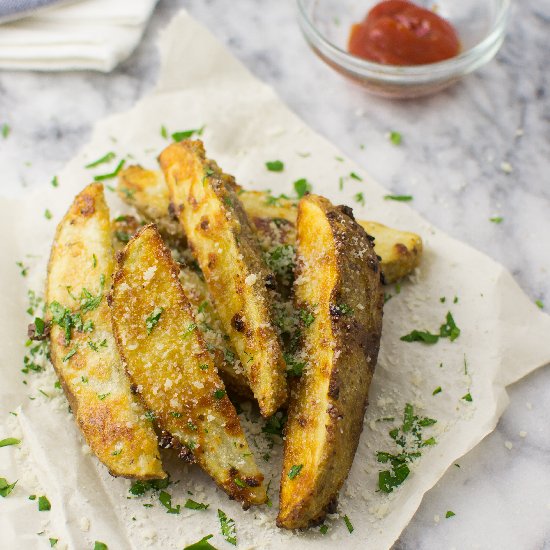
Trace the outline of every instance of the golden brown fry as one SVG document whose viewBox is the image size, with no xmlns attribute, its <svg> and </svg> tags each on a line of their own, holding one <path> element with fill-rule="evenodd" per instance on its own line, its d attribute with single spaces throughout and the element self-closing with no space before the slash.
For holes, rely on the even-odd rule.
<svg viewBox="0 0 550 550">
<path fill-rule="evenodd" d="M 183 230 L 176 225 L 169 212 L 169 197 L 168 188 L 162 186 L 163 177 L 161 172 L 146 170 L 137 166 L 133 166 L 121 172 L 118 189 L 121 198 L 136 208 L 145 219 L 157 223 L 163 236 L 174 239 L 177 234 L 184 241 Z M 261 191 L 248 191 L 240 190 L 238 195 L 265 252 L 269 252 L 274 247 L 281 245 L 295 245 L 295 229 L 297 209 L 297 200 L 270 197 L 268 193 Z M 393 229 L 377 222 L 359 221 L 371 236 L 375 237 L 374 243 L 376 252 L 381 258 L 381 267 L 387 285 L 411 273 L 419 265 L 423 251 L 422 240 L 417 234 Z M 127 189 L 132 191 L 129 195 Z"/>
<path fill-rule="evenodd" d="M 138 395 L 160 428 L 165 431 L 163 441 L 175 442 L 180 448 L 180 457 L 190 461 L 196 461 L 228 495 L 247 505 L 264 503 L 267 497 L 262 475 L 256 465 L 245 438 L 236 412 L 227 395 L 214 363 L 178 278 L 179 269 L 154 226 L 150 225 L 140 230 L 119 255 L 119 262 L 110 299 L 115 337 L 128 373 L 134 384 Z"/>
<path fill-rule="evenodd" d="M 291 396 L 285 433 L 285 446 L 280 497 L 280 508 L 277 525 L 288 529 L 303 528 L 322 520 L 330 504 L 336 497 L 351 467 L 362 429 L 368 391 L 378 354 L 382 325 L 383 292 L 378 261 L 367 233 L 354 221 L 350 208 L 333 206 L 327 199 L 309 194 L 300 201 L 298 217 L 298 274 L 294 285 L 296 305 L 302 312 L 302 359 L 306 364 L 304 372 Z"/>
<path fill-rule="evenodd" d="M 273 288 L 275 284 L 274 275 L 267 269 L 258 244 L 236 192 L 237 188 L 232 177 L 222 173 L 215 163 L 206 159 L 202 142 L 189 140 L 170 145 L 161 153 L 159 160 L 167 181 L 174 210 L 178 215 L 190 246 L 203 273 L 225 332 L 230 338 L 246 373 L 251 388 L 258 402 L 262 415 L 271 416 L 286 402 L 286 365 L 283 358 L 280 341 L 273 324 L 267 287 Z"/>
<path fill-rule="evenodd" d="M 235 351 L 224 332 L 218 315 L 215 309 L 202 274 L 185 248 L 182 254 L 174 250 L 180 269 L 179 278 L 191 306 L 193 314 L 204 336 L 208 349 L 214 356 L 221 378 L 229 389 L 240 396 L 248 399 L 253 397 L 243 368 L 236 355 Z M 129 215 L 119 217 L 113 221 L 113 245 L 116 251 L 120 250 L 138 230 L 141 226 L 137 219 Z"/>
<path fill-rule="evenodd" d="M 145 412 L 132 395 L 129 382 L 124 372 L 112 333 L 110 314 L 105 296 L 110 287 L 114 263 L 108 207 L 105 203 L 102 184 L 91 184 L 80 193 L 57 228 L 49 263 L 46 299 L 49 309 L 47 319 L 52 321 L 51 334 L 51 359 L 68 399 L 78 425 L 92 451 L 107 467 L 112 475 L 142 479 L 162 478 L 167 476 L 163 471 L 155 433 L 150 423 L 144 417 Z"/>
</svg>

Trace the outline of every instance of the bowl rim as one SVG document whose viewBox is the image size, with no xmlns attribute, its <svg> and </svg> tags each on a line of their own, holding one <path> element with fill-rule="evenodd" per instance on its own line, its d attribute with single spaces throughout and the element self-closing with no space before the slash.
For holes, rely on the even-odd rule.
<svg viewBox="0 0 550 550">
<path fill-rule="evenodd" d="M 511 0 L 498 0 L 500 5 L 494 21 L 490 30 L 484 38 L 474 46 L 454 57 L 446 60 L 430 64 L 403 66 L 382 64 L 366 60 L 353 55 L 337 46 L 326 38 L 318 29 L 308 15 L 308 10 L 305 3 L 312 0 L 296 0 L 302 30 L 310 42 L 330 59 L 342 67 L 359 75 L 376 75 L 386 78 L 399 80 L 429 76 L 431 80 L 444 76 L 448 76 L 450 68 L 454 72 L 459 71 L 471 66 L 472 70 L 483 57 L 486 52 L 491 50 L 503 37 L 505 31 L 511 4 Z"/>
</svg>

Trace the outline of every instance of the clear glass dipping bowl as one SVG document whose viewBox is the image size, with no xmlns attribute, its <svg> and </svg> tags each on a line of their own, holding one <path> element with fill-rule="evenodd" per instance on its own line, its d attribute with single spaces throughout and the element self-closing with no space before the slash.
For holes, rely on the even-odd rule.
<svg viewBox="0 0 550 550">
<path fill-rule="evenodd" d="M 347 43 L 352 24 L 360 22 L 378 1 L 374 0 L 297 0 L 299 24 L 305 37 L 316 54 L 334 69 L 365 87 L 368 91 L 377 95 L 394 98 L 409 98 L 432 94 L 449 86 L 465 75 L 479 68 L 493 58 L 503 43 L 511 0 L 415 0 L 415 4 L 430 9 L 436 8 L 437 13 L 454 26 L 461 42 L 462 50 L 458 56 L 438 63 L 412 66 L 393 66 L 367 61 L 347 53 Z"/>
</svg>

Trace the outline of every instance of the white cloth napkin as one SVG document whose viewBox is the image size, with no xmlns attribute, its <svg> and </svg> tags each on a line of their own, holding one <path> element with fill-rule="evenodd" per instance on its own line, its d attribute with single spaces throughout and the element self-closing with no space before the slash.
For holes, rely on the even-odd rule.
<svg viewBox="0 0 550 550">
<path fill-rule="evenodd" d="M 87 69 L 109 72 L 120 62 L 130 55 L 139 42 L 157 0 L 82 0 L 78 2 L 56 6 L 43 11 L 36 15 L 0 26 L 0 69 L 39 70 L 47 71 L 62 70 L 82 70 Z"/>
</svg>

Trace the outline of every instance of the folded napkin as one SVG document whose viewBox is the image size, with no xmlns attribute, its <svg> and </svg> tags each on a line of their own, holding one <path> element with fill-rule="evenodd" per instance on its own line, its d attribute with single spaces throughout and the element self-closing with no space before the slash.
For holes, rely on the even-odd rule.
<svg viewBox="0 0 550 550">
<path fill-rule="evenodd" d="M 55 4 L 24 19 L 10 22 L 0 26 L 0 69 L 47 70 L 81 70 L 88 69 L 108 72 L 130 55 L 139 42 L 157 0 L 81 0 L 77 2 Z M 27 0 L 19 4 L 49 4 L 45 0 L 41 2 Z"/>
</svg>

